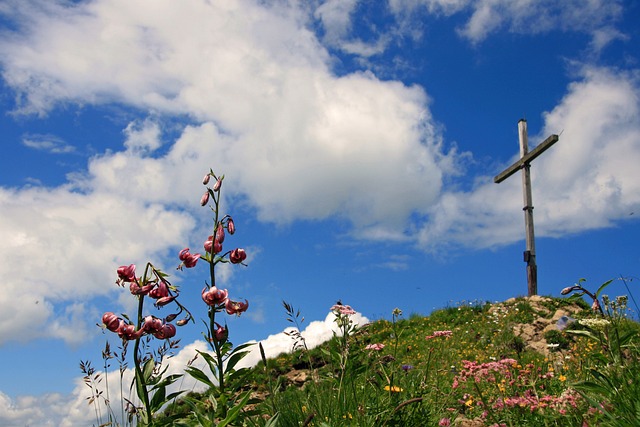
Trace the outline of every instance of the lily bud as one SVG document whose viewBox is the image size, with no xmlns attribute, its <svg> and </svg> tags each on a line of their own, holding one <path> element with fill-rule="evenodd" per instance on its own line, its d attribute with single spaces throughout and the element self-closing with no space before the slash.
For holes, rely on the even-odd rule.
<svg viewBox="0 0 640 427">
<path fill-rule="evenodd" d="M 223 342 L 227 340 L 228 336 L 228 330 L 227 328 L 220 325 L 216 322 L 216 326 L 217 326 L 216 330 L 214 331 L 214 335 L 215 339 L 219 342 Z"/>
<path fill-rule="evenodd" d="M 227 221 L 227 229 L 230 235 L 233 235 L 235 232 L 235 227 L 234 222 L 232 218 L 229 218 Z"/>
<path fill-rule="evenodd" d="M 203 179 L 202 181 L 203 185 L 207 185 L 209 183 L 211 176 L 210 174 L 206 174 Z"/>
<path fill-rule="evenodd" d="M 221 244 L 224 242 L 225 236 L 224 228 L 221 224 L 217 226 L 215 236 L 216 241 L 220 243 Z"/>
<path fill-rule="evenodd" d="M 206 206 L 209 200 L 209 193 L 208 191 L 203 194 L 203 195 L 200 202 L 201 206 Z"/>
<path fill-rule="evenodd" d="M 218 178 L 212 189 L 214 192 L 218 192 L 220 189 L 222 182 L 222 178 Z"/>
</svg>

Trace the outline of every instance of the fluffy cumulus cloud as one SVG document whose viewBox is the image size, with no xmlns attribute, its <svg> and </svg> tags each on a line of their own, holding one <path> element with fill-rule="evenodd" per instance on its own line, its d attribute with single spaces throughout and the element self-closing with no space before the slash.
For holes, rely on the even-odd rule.
<svg viewBox="0 0 640 427">
<path fill-rule="evenodd" d="M 83 378 L 77 378 L 74 390 L 68 395 L 52 393 L 41 396 L 20 396 L 13 399 L 0 391 L 0 425 L 10 427 L 29 425 L 69 427 L 89 425 L 105 422 L 109 413 L 119 420 L 121 411 L 120 376 L 118 368 L 114 368 L 105 375 L 98 370 L 102 378 L 99 382 L 94 382 L 95 391 L 107 396 L 106 384 L 108 381 L 110 409 L 106 406 L 104 398 L 97 398 L 94 405 L 89 405 L 87 400 L 92 392 Z M 186 366 L 193 366 L 208 373 L 207 365 L 197 353 L 209 351 L 204 341 L 196 341 L 187 345 L 170 358 L 164 360 L 168 369 L 164 375 L 183 374 Z M 330 312 L 323 321 L 312 321 L 301 333 L 308 348 L 313 348 L 325 342 L 341 332 L 335 321 L 335 315 Z M 292 352 L 295 342 L 288 333 L 292 332 L 292 327 L 284 331 L 270 336 L 260 342 L 267 358 L 273 358 L 283 353 Z M 167 394 L 179 390 L 201 392 L 206 390 L 206 386 L 187 375 L 168 388 Z M 238 367 L 252 367 L 262 361 L 258 343 L 252 341 L 253 346 L 249 347 L 249 353 L 239 362 Z M 138 401 L 128 386 L 134 378 L 133 368 L 123 370 L 122 382 L 125 398 L 134 402 Z M 369 319 L 357 313 L 350 316 L 352 323 L 360 327 L 368 323 Z"/>
<path fill-rule="evenodd" d="M 567 94 L 555 108 L 544 115 L 544 126 L 540 135 L 528 136 L 531 146 L 552 134 L 560 134 L 560 141 L 532 163 L 532 185 L 536 234 L 542 236 L 559 236 L 580 231 L 610 226 L 636 212 L 640 206 L 640 185 L 636 166 L 640 160 L 640 74 L 585 66 L 582 70 L 582 78 L 569 86 Z M 430 213 L 431 217 L 419 234 L 420 244 L 427 248 L 439 247 L 444 243 L 477 247 L 487 247 L 513 242 L 513 237 L 522 234 L 523 227 L 521 181 L 518 175 L 494 185 L 491 176 L 480 179 L 478 185 L 469 192 L 445 192 Z"/>
<path fill-rule="evenodd" d="M 283 223 L 299 219 L 324 219 L 337 214 L 355 226 L 356 231 L 373 237 L 382 229 L 400 230 L 394 237 L 400 239 L 405 222 L 414 212 L 425 214 L 436 198 L 457 154 L 443 151 L 423 88 L 379 79 L 366 71 L 338 77 L 331 73 L 329 55 L 306 25 L 310 12 L 284 2 L 268 5 L 254 1 L 202 2 L 100 0 L 72 3 L 34 0 L 6 2 L 1 10 L 17 23 L 13 31 L 5 30 L 0 41 L 3 78 L 17 93 L 16 113 L 45 115 L 58 105 L 119 103 L 137 109 L 141 116 L 123 129 L 124 149 L 99 154 L 89 160 L 86 171 L 69 175 L 68 183 L 56 188 L 1 188 L 0 201 L 3 213 L 2 231 L 8 244 L 2 246 L 1 277 L 11 277 L 0 300 L 0 335 L 3 341 L 14 339 L 29 340 L 47 332 L 70 340 L 59 325 L 51 330 L 43 327 L 55 312 L 77 317 L 77 309 L 65 309 L 58 305 L 108 293 L 103 284 L 114 281 L 104 263 L 142 262 L 149 257 L 160 257 L 173 245 L 180 244 L 196 225 L 189 211 L 177 210 L 176 206 L 191 206 L 200 197 L 194 184 L 210 166 L 218 167 L 236 183 L 230 192 L 240 194 L 256 208 L 260 220 Z M 175 140 L 163 141 L 162 116 L 188 117 L 190 123 Z M 28 256 L 45 276 L 13 267 Z M 28 303 L 18 314 L 10 301 L 17 298 Z M 336 15 L 327 9 L 323 14 L 325 21 Z M 41 140 L 35 148 L 53 148 Z M 76 284 L 79 279 L 87 284 L 79 289 Z"/>
</svg>

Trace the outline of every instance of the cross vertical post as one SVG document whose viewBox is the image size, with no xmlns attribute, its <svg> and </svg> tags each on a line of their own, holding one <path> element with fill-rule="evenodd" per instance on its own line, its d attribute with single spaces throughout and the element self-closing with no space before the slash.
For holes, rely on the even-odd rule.
<svg viewBox="0 0 640 427">
<path fill-rule="evenodd" d="M 530 173 L 530 163 L 523 163 L 522 170 L 522 178 L 525 227 L 526 239 L 526 250 L 524 253 L 524 260 L 527 264 L 526 270 L 527 272 L 528 296 L 537 295 L 537 270 L 535 248 L 533 213 L 533 208 Z M 528 143 L 527 124 L 526 120 L 522 119 L 518 122 L 520 153 L 522 159 L 529 153 L 528 148 Z"/>
<path fill-rule="evenodd" d="M 494 183 L 500 183 L 519 170 L 522 170 L 522 178 L 525 225 L 526 241 L 526 249 L 524 253 L 524 260 L 527 264 L 527 272 L 528 296 L 537 295 L 537 270 L 535 244 L 534 236 L 533 207 L 531 187 L 530 168 L 530 163 L 552 145 L 559 140 L 557 135 L 553 134 L 531 151 L 529 151 L 528 146 L 527 123 L 525 119 L 521 119 L 518 124 L 520 151 L 520 159 L 517 161 L 494 178 Z"/>
</svg>

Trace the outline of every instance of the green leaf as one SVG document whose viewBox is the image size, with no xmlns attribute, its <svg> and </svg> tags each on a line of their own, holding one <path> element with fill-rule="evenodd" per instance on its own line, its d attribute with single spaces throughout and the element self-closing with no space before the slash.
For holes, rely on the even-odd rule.
<svg viewBox="0 0 640 427">
<path fill-rule="evenodd" d="M 599 341 L 599 338 L 590 331 L 588 330 L 567 330 L 566 333 L 585 336 L 593 340 L 598 341 Z"/>
<path fill-rule="evenodd" d="M 630 342 L 633 337 L 638 335 L 638 332 L 635 330 L 631 330 L 624 334 L 619 340 L 619 346 L 622 347 L 628 347 L 629 342 Z"/>
<path fill-rule="evenodd" d="M 188 374 L 195 379 L 205 384 L 211 388 L 214 388 L 215 386 L 213 382 L 211 382 L 207 375 L 201 370 L 192 366 L 193 367 L 188 367 L 185 369 Z"/>
<path fill-rule="evenodd" d="M 276 412 L 267 422 L 264 427 L 275 427 L 278 425 L 278 421 L 280 416 L 280 412 Z"/>
<path fill-rule="evenodd" d="M 225 373 L 229 372 L 234 369 L 237 363 L 249 353 L 249 351 L 237 351 L 242 347 L 238 347 L 233 351 L 226 364 L 225 371 Z"/>
<path fill-rule="evenodd" d="M 598 289 L 595 294 L 596 297 L 599 297 L 600 293 L 608 286 L 613 282 L 613 279 L 610 279 L 602 284 Z"/>
<path fill-rule="evenodd" d="M 150 359 L 146 361 L 143 367 L 143 379 L 145 384 L 147 384 L 153 373 L 155 366 L 155 362 L 153 358 L 150 358 Z"/>
<path fill-rule="evenodd" d="M 150 405 L 152 412 L 156 412 L 163 406 L 166 401 L 165 399 L 166 397 L 166 388 L 164 387 L 159 387 L 154 394 L 151 400 Z"/>
<path fill-rule="evenodd" d="M 248 391 L 243 397 L 241 401 L 229 410 L 225 419 L 220 422 L 217 427 L 224 427 L 228 425 L 234 421 L 238 416 L 240 412 L 246 404 L 250 396 L 251 391 Z"/>
</svg>

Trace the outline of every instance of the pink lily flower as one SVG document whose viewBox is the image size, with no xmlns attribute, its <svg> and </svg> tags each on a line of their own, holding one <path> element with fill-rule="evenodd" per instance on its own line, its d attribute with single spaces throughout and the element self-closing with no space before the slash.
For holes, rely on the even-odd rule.
<svg viewBox="0 0 640 427">
<path fill-rule="evenodd" d="M 202 298 L 205 303 L 210 306 L 216 306 L 222 304 L 226 304 L 228 297 L 228 291 L 226 290 L 219 289 L 213 285 L 208 291 L 205 287 L 202 292 Z"/>
<path fill-rule="evenodd" d="M 226 300 L 225 306 L 226 312 L 230 315 L 235 314 L 239 315 L 247 310 L 249 305 L 248 300 L 245 300 L 245 302 L 239 302 L 230 300 Z"/>
<path fill-rule="evenodd" d="M 165 323 L 161 328 L 161 329 L 153 334 L 157 339 L 168 339 L 174 337 L 176 334 L 176 329 L 174 325 L 169 323 Z"/>
<path fill-rule="evenodd" d="M 244 249 L 237 248 L 237 249 L 232 250 L 229 256 L 229 260 L 234 264 L 242 263 L 246 258 L 246 253 Z"/>
<path fill-rule="evenodd" d="M 105 312 L 102 317 L 102 321 L 105 326 L 108 330 L 112 332 L 116 332 L 120 326 L 120 318 L 113 313 L 111 312 Z"/>
<path fill-rule="evenodd" d="M 117 269 L 117 273 L 119 277 L 119 279 L 123 282 L 132 282 L 136 280 L 135 273 L 135 266 L 136 265 L 132 264 L 128 266 L 121 266 Z"/>
</svg>

